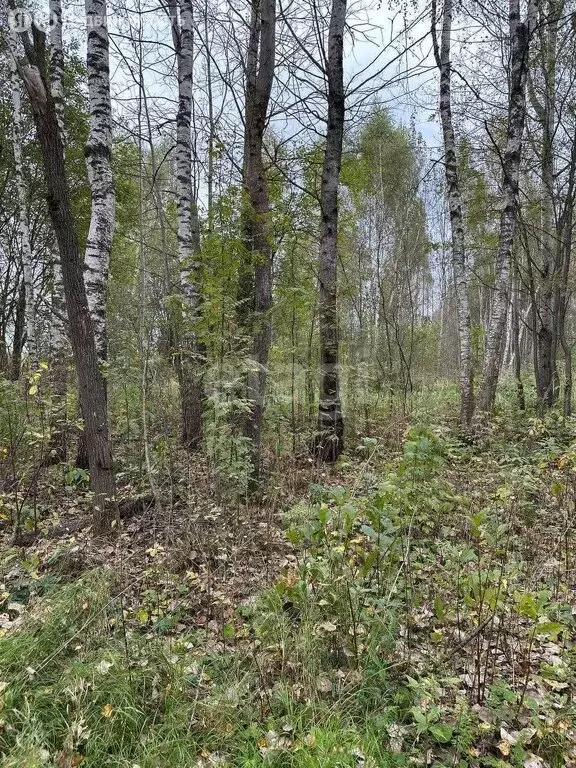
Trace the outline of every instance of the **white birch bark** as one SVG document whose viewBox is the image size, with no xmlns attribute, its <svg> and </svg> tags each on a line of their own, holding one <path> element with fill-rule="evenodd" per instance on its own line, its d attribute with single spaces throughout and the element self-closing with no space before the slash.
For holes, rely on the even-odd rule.
<svg viewBox="0 0 576 768">
<path fill-rule="evenodd" d="M 511 259 L 517 220 L 519 173 L 526 108 L 526 79 L 530 41 L 534 28 L 536 16 L 536 4 L 530 0 L 526 22 L 521 22 L 519 0 L 510 0 L 509 10 L 510 58 L 511 62 L 507 138 L 503 161 L 502 194 L 499 241 L 495 264 L 495 281 L 491 317 L 487 332 L 482 379 L 477 401 L 477 416 L 480 421 L 490 412 L 494 404 L 501 363 L 509 300 Z"/>
<path fill-rule="evenodd" d="M 25 295 L 25 313 L 26 341 L 28 353 L 32 370 L 36 370 L 38 363 L 38 356 L 35 319 L 33 272 L 33 262 L 28 220 L 27 191 L 23 170 L 22 150 L 21 82 L 18 74 L 16 60 L 17 43 L 14 33 L 10 33 L 10 66 L 13 121 L 12 130 L 13 150 L 19 213 L 19 229 L 22 257 L 22 264 Z"/>
<path fill-rule="evenodd" d="M 178 238 L 182 292 L 187 304 L 187 308 L 193 315 L 197 304 L 197 288 L 194 280 L 199 243 L 199 235 L 196 218 L 193 214 L 194 200 L 192 173 L 192 153 L 191 126 L 193 83 L 193 10 L 191 0 L 180 0 L 178 5 L 174 2 L 170 3 L 173 40 L 177 57 L 179 105 L 177 117 L 176 156 L 176 175 Z"/>
<path fill-rule="evenodd" d="M 53 268 L 52 303 L 51 324 L 50 343 L 53 356 L 54 355 L 62 356 L 69 353 L 70 346 L 66 326 L 66 309 L 62 276 L 62 270 L 58 254 L 54 254 Z"/>
<path fill-rule="evenodd" d="M 62 33 L 62 13 L 61 0 L 50 0 L 49 5 L 51 23 L 50 24 L 50 79 L 51 91 L 55 106 L 61 138 L 64 144 L 66 143 L 66 137 L 64 115 L 64 100 L 63 83 L 64 61 Z"/>
<path fill-rule="evenodd" d="M 435 28 L 436 14 L 436 0 L 432 1 L 434 50 L 436 60 L 440 73 L 440 111 L 443 134 L 446 190 L 451 226 L 452 252 L 452 265 L 457 305 L 459 346 L 460 410 L 460 420 L 463 425 L 469 424 L 473 411 L 473 375 L 471 353 L 471 323 L 468 292 L 468 280 L 466 262 L 463 209 L 456 152 L 456 144 L 452 116 L 451 91 L 451 63 L 450 59 L 453 6 L 451 0 L 444 0 L 442 29 L 440 49 L 438 47 Z"/>
<path fill-rule="evenodd" d="M 199 269 L 200 236 L 192 174 L 192 145 L 191 136 L 194 44 L 193 35 L 193 8 L 191 0 L 169 0 L 168 7 L 170 13 L 172 34 L 177 63 L 179 103 L 176 132 L 176 184 L 180 286 L 182 301 L 182 322 L 180 332 L 178 360 L 182 414 L 182 443 L 190 449 L 196 448 L 200 442 L 202 431 L 202 385 L 198 370 L 200 360 L 194 331 L 199 309 L 199 294 L 197 284 Z"/>
<path fill-rule="evenodd" d="M 68 422 L 67 401 L 68 379 L 68 362 L 71 357 L 71 348 L 67 333 L 66 310 L 62 273 L 59 254 L 55 253 L 53 258 L 52 273 L 51 319 L 50 324 L 50 375 L 52 391 L 52 403 L 50 421 L 51 436 L 50 443 L 50 460 L 54 462 L 65 461 L 67 453 L 67 426 Z"/>
<path fill-rule="evenodd" d="M 64 62 L 62 31 L 62 13 L 61 0 L 50 0 L 51 25 L 50 30 L 50 84 L 56 112 L 62 143 L 66 145 L 64 113 L 64 97 L 63 84 Z M 53 357 L 60 358 L 69 354 L 70 347 L 66 329 L 66 310 L 62 277 L 62 273 L 59 255 L 56 251 L 54 255 L 53 266 L 51 341 L 51 349 Z"/>
<path fill-rule="evenodd" d="M 57 462 L 64 461 L 67 455 L 68 427 L 67 395 L 68 387 L 68 362 L 71 356 L 71 348 L 67 332 L 66 307 L 60 255 L 55 248 L 52 264 L 52 285 L 50 331 L 50 374 L 52 394 L 52 404 L 50 420 L 51 435 L 50 444 L 50 461 Z M 66 133 L 64 113 L 64 93 L 63 88 L 64 58 L 62 28 L 62 13 L 61 0 L 50 0 L 49 5 L 51 20 L 49 38 L 50 76 L 50 89 L 54 105 L 63 151 L 66 146 Z M 85 439 L 83 434 L 80 440 L 82 452 L 85 448 Z"/>
<path fill-rule="evenodd" d="M 111 165 L 112 139 L 112 122 L 109 71 L 109 49 L 106 0 L 85 0 L 87 31 L 87 66 L 90 122 L 88 139 L 85 152 L 92 202 L 90 223 L 85 254 L 85 282 L 89 308 L 94 327 L 96 346 L 100 363 L 107 360 L 106 302 L 109 265 L 115 222 L 115 195 Z"/>
<path fill-rule="evenodd" d="M 55 108 L 62 144 L 65 145 L 64 97 L 63 86 L 64 60 L 62 30 L 62 13 L 61 0 L 51 0 L 49 5 L 51 18 L 50 31 L 50 86 Z M 53 258 L 52 285 L 51 351 L 53 356 L 69 355 L 69 342 L 66 330 L 66 310 L 60 258 L 56 248 Z"/>
</svg>

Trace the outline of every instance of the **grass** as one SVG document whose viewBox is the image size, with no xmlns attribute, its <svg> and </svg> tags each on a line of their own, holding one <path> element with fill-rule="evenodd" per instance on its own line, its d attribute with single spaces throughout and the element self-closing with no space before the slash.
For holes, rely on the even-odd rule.
<svg viewBox="0 0 576 768">
<path fill-rule="evenodd" d="M 571 637 L 574 627 L 571 509 L 576 466 L 572 449 L 576 428 L 565 421 L 518 423 L 503 417 L 503 428 L 486 447 L 466 446 L 445 430 L 412 429 L 396 458 L 374 450 L 351 480 L 338 487 L 314 485 L 306 498 L 285 514 L 286 533 L 295 555 L 276 584 L 212 629 L 174 628 L 163 634 L 126 612 L 116 574 L 105 568 L 85 572 L 74 580 L 30 576 L 30 599 L 23 624 L 0 637 L 0 753 L 7 768 L 181 768 L 219 765 L 252 768 L 369 768 L 419 765 L 541 768 L 571 764 L 575 736 L 570 693 L 575 677 Z"/>
<path fill-rule="evenodd" d="M 338 708 L 332 703 L 296 701 L 293 684 L 281 680 L 263 693 L 257 667 L 246 658 L 240 662 L 233 656 L 199 657 L 199 648 L 191 641 L 147 643 L 143 638 L 129 637 L 129 649 L 110 632 L 111 606 L 107 573 L 91 573 L 73 585 L 64 586 L 44 601 L 41 610 L 24 630 L 0 641 L 0 668 L 5 679 L 0 745 L 7 767 L 66 765 L 105 766 L 184 766 L 224 761 L 224 755 L 235 754 L 233 764 L 251 766 L 306 766 L 355 765 L 352 752 L 365 742 L 352 716 L 357 705 L 352 694 L 342 694 Z M 375 742 L 369 738 L 368 749 L 374 752 Z M 86 607 L 87 595 L 92 595 L 92 606 Z"/>
</svg>

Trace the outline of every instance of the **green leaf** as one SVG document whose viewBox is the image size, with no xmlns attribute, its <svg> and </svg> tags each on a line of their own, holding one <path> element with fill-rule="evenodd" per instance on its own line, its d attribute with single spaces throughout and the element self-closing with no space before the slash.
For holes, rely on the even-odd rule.
<svg viewBox="0 0 576 768">
<path fill-rule="evenodd" d="M 222 633 L 224 638 L 229 639 L 234 637 L 235 635 L 235 628 L 233 624 L 231 623 L 227 623 L 223 628 Z"/>
<path fill-rule="evenodd" d="M 553 481 L 550 487 L 551 494 L 557 498 L 561 497 L 565 490 L 565 485 L 557 481 Z"/>
<path fill-rule="evenodd" d="M 556 640 L 559 634 L 566 629 L 565 625 L 559 622 L 547 621 L 549 622 L 544 622 L 537 625 L 536 630 L 537 634 L 541 634 L 545 635 L 551 639 Z"/>
<path fill-rule="evenodd" d="M 434 600 L 434 611 L 437 619 L 443 620 L 445 616 L 445 608 L 443 603 L 440 597 L 436 596 Z"/>
<path fill-rule="evenodd" d="M 516 605 L 518 613 L 522 616 L 533 619 L 535 620 L 538 616 L 538 607 L 535 598 L 529 593 L 516 593 Z"/>
<path fill-rule="evenodd" d="M 453 729 L 451 726 L 438 723 L 429 726 L 429 731 L 435 740 L 440 743 L 445 744 L 450 742 L 453 736 Z"/>
<path fill-rule="evenodd" d="M 424 733 L 428 728 L 428 721 L 425 713 L 421 709 L 417 707 L 412 707 L 411 711 L 419 733 Z"/>
<path fill-rule="evenodd" d="M 293 528 L 286 531 L 285 536 L 288 542 L 294 545 L 299 545 L 302 541 L 303 537 L 301 532 Z"/>
</svg>

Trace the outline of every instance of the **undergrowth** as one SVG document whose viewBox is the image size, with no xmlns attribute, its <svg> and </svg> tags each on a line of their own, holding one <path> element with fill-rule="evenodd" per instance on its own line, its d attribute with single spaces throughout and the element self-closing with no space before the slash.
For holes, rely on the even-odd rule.
<svg viewBox="0 0 576 768">
<path fill-rule="evenodd" d="M 27 588 L 18 594 L 6 568 L 0 610 L 24 617 L 0 638 L 0 751 L 6 768 L 233 766 L 314 768 L 422 765 L 543 768 L 576 764 L 572 693 L 574 678 L 573 510 L 576 458 L 573 423 L 556 419 L 512 424 L 503 414 L 499 429 L 481 447 L 462 442 L 447 429 L 413 428 L 407 433 L 401 455 L 390 457 L 373 437 L 360 442 L 357 459 L 342 458 L 343 485 L 311 485 L 308 497 L 284 513 L 285 534 L 294 551 L 279 581 L 255 600 L 237 606 L 232 621 L 195 630 L 143 625 L 124 605 L 125 587 L 110 568 L 88 571 L 71 581 L 39 575 L 32 563 Z"/>
</svg>

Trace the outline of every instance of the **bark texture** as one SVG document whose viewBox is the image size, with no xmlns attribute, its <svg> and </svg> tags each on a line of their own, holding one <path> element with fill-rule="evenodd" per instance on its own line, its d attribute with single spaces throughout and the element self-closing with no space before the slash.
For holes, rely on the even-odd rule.
<svg viewBox="0 0 576 768">
<path fill-rule="evenodd" d="M 196 328 L 199 314 L 200 237 L 192 175 L 192 146 L 191 135 L 193 80 L 193 6 L 191 0 L 170 0 L 169 5 L 172 34 L 177 63 L 179 104 L 177 116 L 176 151 L 176 182 L 178 229 L 178 247 L 182 314 L 177 336 L 178 351 L 176 357 L 179 378 L 182 419 L 182 444 L 191 451 L 200 445 L 202 437 L 203 387 L 201 372 L 202 356 L 197 340 Z"/>
<path fill-rule="evenodd" d="M 12 139 L 19 214 L 19 231 L 21 251 L 24 292 L 24 314 L 26 342 L 31 370 L 36 370 L 38 365 L 38 358 L 35 316 L 35 304 L 33 278 L 33 261 L 28 221 L 28 194 L 24 174 L 22 158 L 21 82 L 18 75 L 16 59 L 17 39 L 14 33 L 10 33 L 10 62 L 13 122 L 12 127 Z"/>
<path fill-rule="evenodd" d="M 437 42 L 435 26 L 436 20 L 436 0 L 432 1 L 434 51 L 437 65 L 440 71 L 440 112 L 443 134 L 446 189 L 451 225 L 452 255 L 452 266 L 456 297 L 458 321 L 460 397 L 460 420 L 463 425 L 469 425 L 473 412 L 473 371 L 471 353 L 471 322 L 468 292 L 468 280 L 466 262 L 464 221 L 457 160 L 455 135 L 453 126 L 451 98 L 451 63 L 450 59 L 453 7 L 452 0 L 444 0 L 440 48 Z"/>
<path fill-rule="evenodd" d="M 67 456 L 67 432 L 68 420 L 67 403 L 68 381 L 68 361 L 70 357 L 70 346 L 67 333 L 66 310 L 59 253 L 54 253 L 52 263 L 52 280 L 50 342 L 50 374 L 52 398 L 50 420 L 50 448 L 49 461 L 54 463 L 65 461 Z M 51 25 L 50 30 L 50 84 L 63 147 L 66 145 L 63 80 L 64 60 L 62 33 L 62 10 L 60 0 L 50 0 Z M 82 436 L 83 447 L 86 440 Z M 86 456 L 86 468 L 89 462 Z"/>
<path fill-rule="evenodd" d="M 261 460 L 261 439 L 269 352 L 272 335 L 270 312 L 272 304 L 272 269 L 273 253 L 269 227 L 270 204 L 267 179 L 263 158 L 263 144 L 275 67 L 275 41 L 276 13 L 275 0 L 254 0 L 252 13 L 246 76 L 245 122 L 243 177 L 245 196 L 243 228 L 247 263 L 242 271 L 241 299 L 245 304 L 240 313 L 246 320 L 248 334 L 251 338 L 250 367 L 247 377 L 247 398 L 251 406 L 243 426 L 244 435 L 251 441 L 254 474 L 258 477 Z"/>
<path fill-rule="evenodd" d="M 343 40 L 346 16 L 346 0 L 332 0 L 328 45 L 326 75 L 327 83 L 328 115 L 320 198 L 321 218 L 319 261 L 319 320 L 320 342 L 320 397 L 316 451 L 319 458 L 328 462 L 334 462 L 343 451 L 344 425 L 340 395 L 339 368 L 339 336 L 337 306 L 338 216 L 338 187 L 341 164 L 345 110 L 345 97 L 343 73 Z"/>
<path fill-rule="evenodd" d="M 558 313 L 555 298 L 560 266 L 558 259 L 557 236 L 555 218 L 555 180 L 554 139 L 556 131 L 556 73 L 558 24 L 563 12 L 564 2 L 560 0 L 549 0 L 540 11 L 537 65 L 542 83 L 541 95 L 537 94 L 530 78 L 530 99 L 541 129 L 540 146 L 535 149 L 540 160 L 541 186 L 541 201 L 539 289 L 536 295 L 535 316 L 536 320 L 534 357 L 538 404 L 541 411 L 552 406 L 558 396 L 558 387 L 556 363 L 556 350 L 558 342 Z"/>
<path fill-rule="evenodd" d="M 59 254 L 54 254 L 52 269 L 52 292 L 50 338 L 50 373 L 52 401 L 50 419 L 50 454 L 49 459 L 51 463 L 65 461 L 67 454 L 67 432 L 68 420 L 67 403 L 68 381 L 68 361 L 70 357 L 70 345 L 67 333 L 66 312 L 66 306 L 64 298 L 64 289 Z"/>
<path fill-rule="evenodd" d="M 87 68 L 90 121 L 88 138 L 85 153 L 92 202 L 90 223 L 85 254 L 85 282 L 89 308 L 93 321 L 97 351 L 100 363 L 107 361 L 107 346 L 106 307 L 109 264 L 115 221 L 115 195 L 111 165 L 112 137 L 112 120 L 109 73 L 109 46 L 107 24 L 106 0 L 85 0 L 87 31 Z"/>
<path fill-rule="evenodd" d="M 10 369 L 10 376 L 11 380 L 16 381 L 20 378 L 22 367 L 22 354 L 24 346 L 26 334 L 26 293 L 24 280 L 21 280 L 18 292 L 18 297 L 16 302 L 14 322 L 12 351 Z"/>
<path fill-rule="evenodd" d="M 556 303 L 558 318 L 558 337 L 564 356 L 564 370 L 565 374 L 563 404 L 563 411 L 566 416 L 572 415 L 572 397 L 573 383 L 572 360 L 574 341 L 569 337 L 567 325 L 570 295 L 569 288 L 569 280 L 573 243 L 574 209 L 576 205 L 576 130 L 572 138 L 572 143 L 569 170 L 568 186 L 563 207 L 558 221 L 558 257 L 560 277 L 557 288 Z"/>
<path fill-rule="evenodd" d="M 22 38 L 27 59 L 18 66 L 31 103 L 43 163 L 49 213 L 58 243 L 72 348 L 78 381 L 79 396 L 85 431 L 89 459 L 90 481 L 94 496 L 94 527 L 96 532 L 108 532 L 117 517 L 117 508 L 114 500 L 115 488 L 107 414 L 105 381 L 98 363 L 94 329 L 87 299 L 82 262 L 70 200 L 70 192 L 66 174 L 63 145 L 58 122 L 57 110 L 52 96 L 46 64 L 47 58 L 45 35 L 34 26 L 31 35 L 23 33 Z"/>
<path fill-rule="evenodd" d="M 66 143 L 66 139 L 64 115 L 64 98 L 63 83 L 64 61 L 62 34 L 62 13 L 61 0 L 50 0 L 49 4 L 51 24 L 50 25 L 50 77 L 52 96 L 54 101 L 61 137 L 64 145 Z"/>
<path fill-rule="evenodd" d="M 510 82 L 506 147 L 502 161 L 502 207 L 500 219 L 499 242 L 495 262 L 495 281 L 491 314 L 487 332 L 482 378 L 476 404 L 477 416 L 481 422 L 491 411 L 495 400 L 496 390 L 501 364 L 509 300 L 511 261 L 517 218 L 519 171 L 526 112 L 526 79 L 530 41 L 535 23 L 535 5 L 531 0 L 526 21 L 521 21 L 519 0 L 510 0 L 509 10 L 510 62 Z"/>
</svg>

